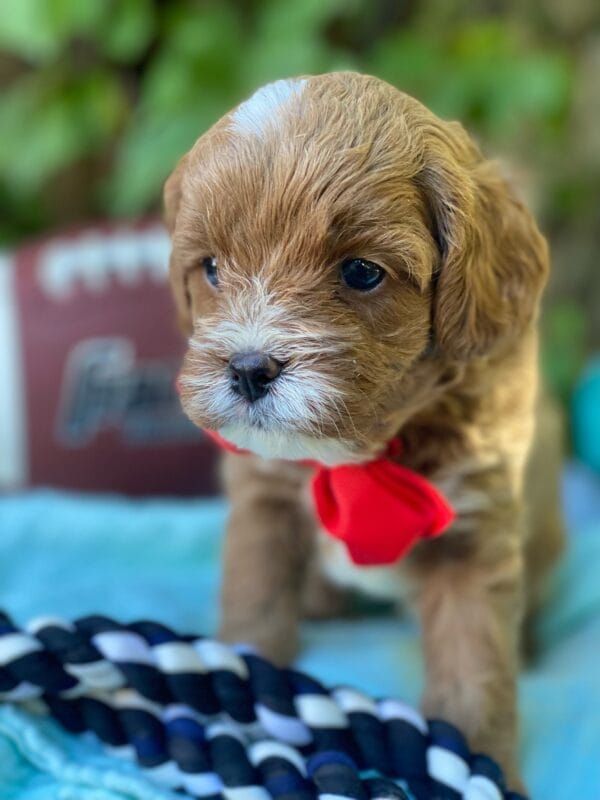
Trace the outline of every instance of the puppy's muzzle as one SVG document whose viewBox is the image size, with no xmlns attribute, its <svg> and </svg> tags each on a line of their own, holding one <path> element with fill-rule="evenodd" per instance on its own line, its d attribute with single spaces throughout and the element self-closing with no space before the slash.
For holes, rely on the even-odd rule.
<svg viewBox="0 0 600 800">
<path fill-rule="evenodd" d="M 249 403 L 253 403 L 267 394 L 271 385 L 281 372 L 282 364 L 268 354 L 257 352 L 235 354 L 230 360 L 228 367 L 230 376 L 231 386 L 234 392 L 245 398 Z"/>
</svg>

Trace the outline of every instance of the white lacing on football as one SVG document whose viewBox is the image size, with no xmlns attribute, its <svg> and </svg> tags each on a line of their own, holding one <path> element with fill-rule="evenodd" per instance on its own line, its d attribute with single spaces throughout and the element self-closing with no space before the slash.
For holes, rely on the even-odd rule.
<svg viewBox="0 0 600 800">
<path fill-rule="evenodd" d="M 0 490 L 19 488 L 24 484 L 28 471 L 26 410 L 23 365 L 16 295 L 16 261 L 0 251 Z"/>
<path fill-rule="evenodd" d="M 135 286 L 148 279 L 162 284 L 167 281 L 170 243 L 167 233 L 161 225 L 143 229 L 117 229 L 109 233 L 100 231 L 87 232 L 75 238 L 53 239 L 40 254 L 37 271 L 40 287 L 54 299 L 68 299 L 78 287 L 90 292 L 103 293 L 114 282 L 129 286 Z"/>
</svg>

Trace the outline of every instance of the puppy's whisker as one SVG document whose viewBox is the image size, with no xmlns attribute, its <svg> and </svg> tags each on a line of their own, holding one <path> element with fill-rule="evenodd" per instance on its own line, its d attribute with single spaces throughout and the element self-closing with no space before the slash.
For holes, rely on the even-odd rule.
<svg viewBox="0 0 600 800">
<path fill-rule="evenodd" d="M 350 422 L 352 429 L 354 435 L 357 441 L 360 441 L 362 438 L 355 424 L 352 416 L 349 411 L 347 404 L 344 398 L 341 396 L 337 398 L 333 398 L 336 410 L 340 404 L 344 410 L 345 414 L 345 418 Z M 337 424 L 336 425 L 336 429 L 338 429 Z"/>
</svg>

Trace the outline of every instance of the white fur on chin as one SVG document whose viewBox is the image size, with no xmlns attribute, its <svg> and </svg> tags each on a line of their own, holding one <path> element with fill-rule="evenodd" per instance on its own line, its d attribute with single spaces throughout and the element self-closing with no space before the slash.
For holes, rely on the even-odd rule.
<svg viewBox="0 0 600 800">
<path fill-rule="evenodd" d="M 365 458 L 351 449 L 348 442 L 328 437 L 318 438 L 295 432 L 287 434 L 282 431 L 268 431 L 237 423 L 224 425 L 217 433 L 240 449 L 248 450 L 264 458 L 291 460 L 314 460 L 329 466 L 360 462 Z"/>
</svg>

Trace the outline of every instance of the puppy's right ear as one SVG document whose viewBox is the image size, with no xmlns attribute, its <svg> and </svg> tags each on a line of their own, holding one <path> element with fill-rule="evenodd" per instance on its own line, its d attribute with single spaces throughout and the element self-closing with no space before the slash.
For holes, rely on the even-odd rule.
<svg viewBox="0 0 600 800">
<path fill-rule="evenodd" d="M 172 247 L 169 266 L 171 289 L 175 301 L 179 326 L 182 332 L 187 336 L 191 335 L 193 328 L 190 300 L 187 285 L 187 278 L 185 269 L 177 255 L 173 240 L 177 217 L 181 205 L 183 176 L 188 162 L 187 154 L 180 159 L 175 168 L 164 184 L 163 191 L 163 219 L 172 240 Z"/>
<path fill-rule="evenodd" d="M 175 227 L 175 223 L 181 200 L 182 192 L 182 179 L 188 160 L 188 153 L 180 158 L 175 168 L 164 183 L 163 190 L 163 218 L 168 231 L 172 235 Z"/>
</svg>

